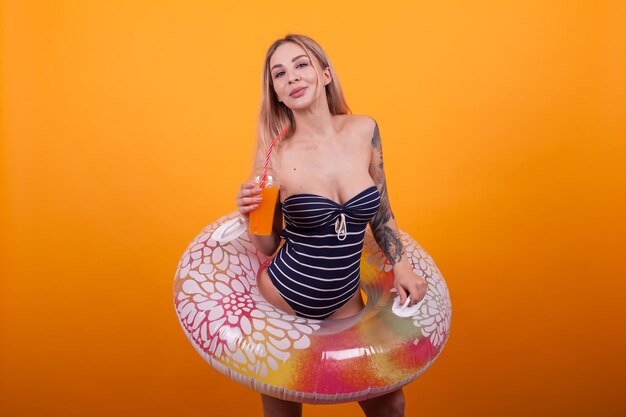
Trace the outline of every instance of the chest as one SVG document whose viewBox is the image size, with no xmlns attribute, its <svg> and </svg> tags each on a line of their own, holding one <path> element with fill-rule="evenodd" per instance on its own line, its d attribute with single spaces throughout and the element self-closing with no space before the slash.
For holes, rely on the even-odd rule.
<svg viewBox="0 0 626 417">
<path fill-rule="evenodd" d="M 313 144 L 290 148 L 281 153 L 277 167 L 283 198 L 289 195 L 301 193 L 314 193 L 332 197 L 338 200 L 343 200 L 342 196 L 350 196 L 355 189 L 362 189 L 364 185 L 370 183 L 369 168 L 372 150 L 357 141 L 344 140 L 321 146 L 317 146 Z"/>
</svg>

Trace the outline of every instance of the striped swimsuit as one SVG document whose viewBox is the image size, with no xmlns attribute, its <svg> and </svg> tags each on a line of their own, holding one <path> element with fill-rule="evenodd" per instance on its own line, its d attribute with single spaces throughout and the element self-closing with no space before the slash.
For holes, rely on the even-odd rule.
<svg viewBox="0 0 626 417">
<path fill-rule="evenodd" d="M 372 185 L 359 193 L 342 205 L 325 197 L 313 194 L 295 194 L 286 198 L 282 206 L 286 226 L 281 232 L 280 237 L 287 240 L 268 266 L 269 277 L 280 294 L 299 316 L 316 319 L 325 319 L 347 302 L 359 290 L 360 276 L 360 260 L 363 247 L 365 228 L 370 220 L 377 212 L 380 206 L 380 195 L 376 186 Z"/>
</svg>

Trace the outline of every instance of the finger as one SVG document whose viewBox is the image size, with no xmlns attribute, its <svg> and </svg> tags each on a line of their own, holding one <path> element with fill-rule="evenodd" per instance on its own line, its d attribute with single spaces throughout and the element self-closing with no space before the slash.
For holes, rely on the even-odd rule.
<svg viewBox="0 0 626 417">
<path fill-rule="evenodd" d="M 242 214 L 247 214 L 252 211 L 256 209 L 259 205 L 260 204 L 252 204 L 248 205 L 243 205 L 238 207 L 239 212 Z"/>
<path fill-rule="evenodd" d="M 425 297 L 428 285 L 428 284 L 425 278 L 421 277 L 418 283 L 418 288 L 420 295 L 420 301 Z"/>
<path fill-rule="evenodd" d="M 414 299 L 414 294 L 412 294 L 410 288 L 407 286 L 403 288 L 407 298 L 410 301 L 407 303 L 407 307 L 411 307 L 413 305 Z"/>
<path fill-rule="evenodd" d="M 411 295 L 411 305 L 414 305 L 418 303 L 424 298 L 425 294 L 425 288 L 421 288 L 423 287 L 416 281 L 414 285 L 412 286 Z"/>
<path fill-rule="evenodd" d="M 262 201 L 262 197 L 245 197 L 247 198 L 243 198 L 242 201 L 245 205 L 257 204 L 257 205 Z"/>
<path fill-rule="evenodd" d="M 257 203 L 261 201 L 263 199 L 261 195 L 257 194 L 257 195 L 246 196 L 242 195 L 237 195 L 236 200 L 237 204 L 240 205 L 245 205 Z"/>
<path fill-rule="evenodd" d="M 244 206 L 239 209 L 239 212 L 242 214 L 248 214 L 252 211 L 258 207 L 258 204 L 253 204 L 255 205 Z"/>
<path fill-rule="evenodd" d="M 241 184 L 239 190 L 240 193 L 244 192 L 244 191 L 255 187 L 256 184 L 253 182 L 245 182 Z"/>
<path fill-rule="evenodd" d="M 400 287 L 407 298 L 410 298 L 409 302 L 407 303 L 407 307 L 411 307 L 413 304 L 415 299 L 415 295 L 412 283 L 405 283 L 403 284 L 399 284 Z"/>
<path fill-rule="evenodd" d="M 403 287 L 399 284 L 395 286 L 395 287 L 399 296 L 400 296 L 400 300 L 399 304 L 402 305 L 405 303 L 407 295 Z"/>
<path fill-rule="evenodd" d="M 422 285 L 420 282 L 416 283 L 416 304 L 422 301 L 424 298 L 426 294 L 426 285 Z"/>
<path fill-rule="evenodd" d="M 260 194 L 261 190 L 260 187 L 253 186 L 253 187 L 246 188 L 241 191 L 241 195 L 244 196 L 251 196 L 255 195 Z"/>
</svg>

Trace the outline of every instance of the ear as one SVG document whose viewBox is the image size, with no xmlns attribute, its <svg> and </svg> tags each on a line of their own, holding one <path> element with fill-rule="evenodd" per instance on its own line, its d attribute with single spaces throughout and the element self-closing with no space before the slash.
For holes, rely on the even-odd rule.
<svg viewBox="0 0 626 417">
<path fill-rule="evenodd" d="M 332 81 L 332 76 L 329 67 L 326 67 L 323 72 L 324 74 L 325 80 L 324 84 L 325 86 L 331 83 Z"/>
</svg>

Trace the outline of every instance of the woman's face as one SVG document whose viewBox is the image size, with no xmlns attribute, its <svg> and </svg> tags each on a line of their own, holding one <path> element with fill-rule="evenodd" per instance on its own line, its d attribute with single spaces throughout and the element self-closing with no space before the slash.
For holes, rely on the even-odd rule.
<svg viewBox="0 0 626 417">
<path fill-rule="evenodd" d="M 278 47 L 270 59 L 270 73 L 277 98 L 292 110 L 305 108 L 325 94 L 325 88 L 316 88 L 317 82 L 316 68 L 324 85 L 328 84 L 331 80 L 330 71 L 327 66 L 323 71 L 316 59 L 312 57 L 313 62 L 308 58 L 304 50 L 297 44 L 290 42 L 285 42 Z"/>
</svg>

